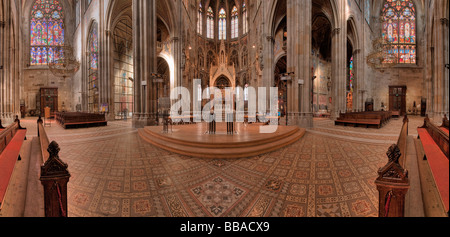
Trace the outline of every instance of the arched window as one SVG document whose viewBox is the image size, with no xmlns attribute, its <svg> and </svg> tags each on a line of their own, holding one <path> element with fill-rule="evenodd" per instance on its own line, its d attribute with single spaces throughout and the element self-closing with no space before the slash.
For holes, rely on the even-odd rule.
<svg viewBox="0 0 450 237">
<path fill-rule="evenodd" d="M 416 63 L 416 19 L 415 4 L 410 0 L 386 0 L 383 6 L 382 15 L 383 23 L 382 36 L 387 43 L 385 49 L 388 55 L 384 61 L 385 63 L 414 64 Z"/>
<path fill-rule="evenodd" d="M 225 8 L 221 8 L 219 12 L 219 40 L 226 40 L 226 13 L 224 9 Z"/>
<path fill-rule="evenodd" d="M 201 2 L 199 5 L 198 16 L 197 29 L 197 33 L 201 35 L 202 35 L 203 27 L 203 8 Z"/>
<path fill-rule="evenodd" d="M 214 39 L 214 13 L 211 7 L 209 7 L 207 13 L 207 38 L 212 39 Z"/>
<path fill-rule="evenodd" d="M 133 89 L 134 85 L 133 80 L 134 75 L 133 60 L 133 32 L 131 19 L 127 18 L 122 18 L 116 25 L 113 31 L 114 47 L 114 79 L 115 83 L 114 98 L 114 108 L 115 118 L 118 119 L 131 118 L 133 110 Z"/>
<path fill-rule="evenodd" d="M 99 95 L 98 60 L 98 53 L 99 49 L 98 40 L 98 25 L 95 21 L 94 23 L 92 23 L 88 37 L 88 43 L 87 47 L 88 55 L 88 97 L 89 112 L 99 112 Z"/>
<path fill-rule="evenodd" d="M 238 10 L 236 6 L 234 6 L 231 13 L 231 38 L 234 39 L 238 37 L 239 27 L 239 21 Z"/>
<path fill-rule="evenodd" d="M 243 30 L 243 34 L 249 33 L 248 32 L 248 19 L 247 10 L 245 2 L 244 1 L 242 8 Z"/>
<path fill-rule="evenodd" d="M 35 0 L 34 4 L 31 11 L 30 24 L 30 65 L 47 65 L 51 62 L 58 59 L 62 53 L 58 51 L 58 46 L 64 46 L 64 12 L 58 0 Z"/>
</svg>

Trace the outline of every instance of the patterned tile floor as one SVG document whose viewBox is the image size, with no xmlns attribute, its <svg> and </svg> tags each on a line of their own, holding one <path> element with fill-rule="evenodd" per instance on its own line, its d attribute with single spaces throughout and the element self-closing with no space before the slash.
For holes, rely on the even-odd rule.
<svg viewBox="0 0 450 237">
<path fill-rule="evenodd" d="M 142 141 L 129 122 L 110 122 L 108 127 L 71 130 L 64 130 L 56 124 L 46 128 L 50 139 L 58 142 L 61 147 L 60 157 L 67 162 L 72 176 L 68 186 L 69 216 L 76 217 L 273 217 L 371 217 L 377 215 L 378 195 L 374 182 L 378 169 L 387 162 L 386 153 L 389 145 L 396 142 L 402 124 L 401 119 L 392 121 L 382 129 L 372 129 L 341 127 L 334 126 L 332 120 L 314 120 L 315 128 L 309 130 L 301 140 L 290 146 L 271 153 L 246 159 L 224 160 L 207 160 L 177 155 L 157 148 Z M 36 124 L 34 119 L 26 119 L 21 122 L 28 130 L 28 136 L 36 136 Z M 424 122 L 422 118 L 411 117 L 410 134 L 417 133 L 416 128 Z"/>
</svg>

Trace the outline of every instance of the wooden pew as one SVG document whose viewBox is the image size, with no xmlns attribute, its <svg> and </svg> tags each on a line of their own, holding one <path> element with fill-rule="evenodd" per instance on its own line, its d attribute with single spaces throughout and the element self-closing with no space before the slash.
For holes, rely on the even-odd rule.
<svg viewBox="0 0 450 237">
<path fill-rule="evenodd" d="M 439 127 L 448 134 L 449 132 L 449 121 L 446 115 L 444 115 L 443 122 L 441 126 Z M 0 125 L 1 127 L 1 123 Z"/>
<path fill-rule="evenodd" d="M 50 143 L 45 130 L 42 119 L 40 117 L 38 121 L 38 133 L 40 149 L 42 157 L 42 163 L 40 175 L 40 180 L 43 186 L 44 195 L 45 217 L 68 217 L 67 192 L 67 184 L 71 176 L 68 170 L 68 165 L 61 160 L 59 156 L 60 149 L 58 144 L 54 141 Z"/>
<path fill-rule="evenodd" d="M 361 126 L 368 127 L 366 128 L 373 127 L 380 128 L 384 125 L 389 122 L 392 117 L 392 113 L 390 112 L 386 112 L 383 111 L 379 112 L 358 112 L 348 113 L 342 114 L 341 112 L 339 118 L 335 121 L 335 125 L 341 125 L 345 126 L 352 125 L 356 127 Z"/>
<path fill-rule="evenodd" d="M 67 112 L 58 112 L 60 113 L 55 113 L 55 117 L 56 121 L 62 125 L 65 129 L 74 128 L 88 127 L 107 126 L 107 122 L 105 114 L 80 113 L 78 112 L 73 113 Z"/>
<path fill-rule="evenodd" d="M 449 135 L 433 124 L 427 116 L 422 127 L 418 128 L 418 137 L 421 141 L 424 153 L 424 160 L 427 160 L 429 166 L 444 206 L 447 212 L 449 211 Z"/>
<path fill-rule="evenodd" d="M 408 177 L 408 172 L 405 168 L 406 163 L 407 151 L 408 126 L 409 122 L 407 116 L 405 116 L 402 129 L 397 144 L 392 144 L 387 153 L 388 159 L 388 163 L 378 171 L 378 177 L 375 182 L 377 189 L 379 192 L 379 217 L 404 217 L 405 213 L 405 198 L 410 186 L 410 181 Z"/>
<path fill-rule="evenodd" d="M 20 153 L 21 148 L 26 137 L 26 129 L 22 128 L 19 120 L 17 116 L 15 122 L 5 129 L 0 132 L 0 208 L 4 201 L 5 195 L 17 160 L 21 160 Z"/>
<path fill-rule="evenodd" d="M 442 130 L 431 122 L 427 115 L 424 121 L 424 125 L 422 127 L 418 128 L 419 138 L 420 140 L 423 137 L 428 137 L 428 135 L 430 136 L 436 145 L 443 153 L 447 158 L 448 160 L 449 156 L 449 135 L 447 134 Z"/>
</svg>

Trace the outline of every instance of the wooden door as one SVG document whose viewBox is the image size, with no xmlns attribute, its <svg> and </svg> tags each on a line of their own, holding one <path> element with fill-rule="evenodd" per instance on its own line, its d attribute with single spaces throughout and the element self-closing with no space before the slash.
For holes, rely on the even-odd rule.
<svg viewBox="0 0 450 237">
<path fill-rule="evenodd" d="M 389 103 L 390 112 L 391 111 L 399 111 L 401 116 L 404 116 L 406 113 L 406 95 L 407 87 L 405 86 L 390 86 L 389 91 L 390 98 Z"/>
<path fill-rule="evenodd" d="M 58 112 L 58 89 L 56 88 L 41 88 L 40 94 L 41 94 L 40 106 L 41 114 L 42 115 L 44 115 L 44 111 L 46 107 L 49 107 L 51 112 L 51 116 L 54 116 L 55 112 Z"/>
</svg>

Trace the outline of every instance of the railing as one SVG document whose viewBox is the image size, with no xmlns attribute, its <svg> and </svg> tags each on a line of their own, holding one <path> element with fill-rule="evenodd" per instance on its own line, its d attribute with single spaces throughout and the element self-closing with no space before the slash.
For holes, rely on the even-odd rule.
<svg viewBox="0 0 450 237">
<path fill-rule="evenodd" d="M 58 144 L 54 141 L 50 143 L 41 118 L 39 118 L 37 123 L 38 127 L 38 133 L 42 158 L 42 162 L 40 180 L 44 188 L 45 217 L 67 217 L 68 210 L 67 203 L 67 184 L 70 178 L 70 174 L 68 170 L 68 165 L 59 158 L 60 149 Z"/>
<path fill-rule="evenodd" d="M 388 162 L 384 167 L 379 169 L 378 173 L 378 177 L 375 182 L 377 189 L 379 192 L 379 217 L 404 217 L 405 210 L 405 197 L 410 187 L 410 181 L 408 177 L 408 172 L 405 168 L 407 151 L 407 143 L 409 119 L 405 115 L 402 128 L 398 142 L 390 147 L 387 153 L 388 158 Z"/>
</svg>

